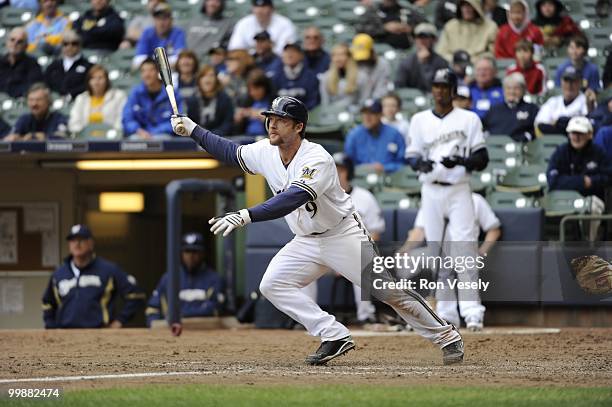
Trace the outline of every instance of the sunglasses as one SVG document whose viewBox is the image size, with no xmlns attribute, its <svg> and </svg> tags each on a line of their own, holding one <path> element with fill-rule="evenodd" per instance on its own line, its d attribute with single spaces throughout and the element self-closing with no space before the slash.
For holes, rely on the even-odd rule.
<svg viewBox="0 0 612 407">
<path fill-rule="evenodd" d="M 65 41 L 61 44 L 64 46 L 78 46 L 79 44 L 79 42 L 77 41 Z"/>
</svg>

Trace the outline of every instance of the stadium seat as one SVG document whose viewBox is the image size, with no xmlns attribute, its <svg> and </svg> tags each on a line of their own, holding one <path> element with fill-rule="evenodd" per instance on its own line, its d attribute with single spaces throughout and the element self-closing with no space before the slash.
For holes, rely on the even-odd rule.
<svg viewBox="0 0 612 407">
<path fill-rule="evenodd" d="M 355 172 L 353 182 L 354 184 L 375 192 L 380 190 L 382 186 L 384 176 L 377 173 L 371 166 L 367 165 L 359 165 L 355 167 Z"/>
<path fill-rule="evenodd" d="M 567 142 L 567 136 L 559 134 L 561 135 L 545 135 L 523 145 L 523 159 L 528 164 L 538 164 L 543 165 L 547 163 L 558 146 L 566 142 Z"/>
<path fill-rule="evenodd" d="M 332 155 L 338 152 L 342 152 L 344 148 L 344 145 L 343 141 L 335 139 L 319 138 L 310 138 L 310 140 L 323 146 L 326 151 L 331 155 Z"/>
<path fill-rule="evenodd" d="M 26 9 L 22 9 L 10 7 L 5 7 L 0 10 L 0 26 L 4 28 L 9 29 L 14 27 L 26 25 L 27 23 L 35 17 L 35 13 L 33 11 Z"/>
<path fill-rule="evenodd" d="M 398 191 L 382 191 L 376 193 L 375 196 L 381 208 L 386 209 L 405 209 L 413 207 L 417 207 L 418 200 L 410 199 L 405 193 Z"/>
<path fill-rule="evenodd" d="M 419 194 L 421 189 L 421 184 L 418 179 L 418 174 L 413 169 L 408 166 L 406 166 L 394 172 L 385 176 L 384 181 L 384 185 L 389 188 L 400 190 L 404 193 L 410 195 Z"/>
<path fill-rule="evenodd" d="M 510 208 L 521 208 L 534 207 L 536 201 L 531 197 L 525 196 L 519 192 L 501 191 L 493 191 L 488 193 L 486 197 L 487 201 L 493 209 Z"/>
<path fill-rule="evenodd" d="M 119 139 L 123 135 L 111 126 L 107 124 L 101 123 L 96 124 L 90 124 L 85 127 L 80 133 L 76 135 L 76 138 L 85 139 Z"/>
<path fill-rule="evenodd" d="M 540 192 L 547 186 L 546 171 L 546 167 L 539 165 L 521 165 L 515 167 L 508 171 L 505 175 L 501 176 L 500 181 L 496 187 L 497 191 L 504 191 L 519 192 L 531 194 Z"/>
<path fill-rule="evenodd" d="M 557 217 L 572 214 L 580 214 L 587 213 L 590 207 L 590 198 L 584 197 L 575 191 L 565 190 L 557 190 L 553 191 L 549 191 L 544 195 L 540 201 L 540 205 L 545 211 L 546 217 Z"/>
</svg>

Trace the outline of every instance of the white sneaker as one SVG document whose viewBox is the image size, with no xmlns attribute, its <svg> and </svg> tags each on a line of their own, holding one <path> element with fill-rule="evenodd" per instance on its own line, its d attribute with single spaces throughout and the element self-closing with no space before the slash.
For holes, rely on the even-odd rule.
<svg viewBox="0 0 612 407">
<path fill-rule="evenodd" d="M 466 325 L 468 330 L 472 332 L 482 331 L 483 329 L 483 324 L 482 319 L 478 319 L 474 319 L 466 320 Z"/>
</svg>

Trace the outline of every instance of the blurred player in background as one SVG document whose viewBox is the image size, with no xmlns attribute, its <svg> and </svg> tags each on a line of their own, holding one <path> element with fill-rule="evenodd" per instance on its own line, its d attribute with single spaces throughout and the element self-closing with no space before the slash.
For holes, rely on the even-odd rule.
<svg viewBox="0 0 612 407">
<path fill-rule="evenodd" d="M 65 261 L 52 275 L 42 300 L 43 316 L 45 328 L 121 328 L 144 305 L 145 293 L 137 285 L 134 277 L 123 272 L 118 266 L 95 254 L 93 236 L 87 225 L 73 225 L 67 238 L 70 255 Z M 115 315 L 114 307 L 118 297 L 122 297 L 124 305 L 119 315 Z"/>
<path fill-rule="evenodd" d="M 265 125 L 269 137 L 256 143 L 239 146 L 200 127 L 185 116 L 173 116 L 171 120 L 174 131 L 180 123 L 186 128 L 182 135 L 189 135 L 212 156 L 229 164 L 238 165 L 247 173 L 263 175 L 274 194 L 272 198 L 257 206 L 229 213 L 210 219 L 211 231 L 227 236 L 233 230 L 251 223 L 284 217 L 296 237 L 277 253 L 270 263 L 259 287 L 262 294 L 277 308 L 305 327 L 311 335 L 320 337 L 322 342 L 317 351 L 306 358 L 306 364 L 321 365 L 353 349 L 355 345 L 348 329 L 329 314 L 325 312 L 301 289 L 331 270 L 336 270 L 356 285 L 361 285 L 362 275 L 362 256 L 366 264 L 372 261 L 376 249 L 349 196 L 341 188 L 333 158 L 321 146 L 304 139 L 309 114 L 303 103 L 293 97 L 281 96 L 274 100 L 270 109 L 263 113 L 266 118 Z M 415 330 L 442 349 L 444 364 L 460 363 L 463 359 L 463 342 L 457 330 L 438 316 L 417 293 L 409 290 L 381 290 L 376 291 L 375 296 L 393 307 Z M 386 270 L 382 270 L 381 278 L 391 279 Z"/>
<path fill-rule="evenodd" d="M 218 315 L 224 302 L 224 282 L 217 272 L 205 263 L 204 238 L 201 233 L 192 232 L 186 234 L 182 237 L 179 294 L 181 318 L 213 316 Z M 164 319 L 167 314 L 167 292 L 169 273 L 165 272 L 149 300 L 145 313 L 147 318 L 147 325 L 151 326 L 152 321 Z"/>
<path fill-rule="evenodd" d="M 435 108 L 417 113 L 412 117 L 410 129 L 411 141 L 406 154 L 408 162 L 414 170 L 421 173 L 419 178 L 422 183 L 421 196 L 421 213 L 427 242 L 451 242 L 449 255 L 453 257 L 464 256 L 476 258 L 477 254 L 476 245 L 478 235 L 469 179 L 470 172 L 483 170 L 488 165 L 488 155 L 485 145 L 481 121 L 475 113 L 459 108 L 453 108 L 452 100 L 457 91 L 457 78 L 450 69 L 440 69 L 434 76 L 432 90 Z M 485 309 L 476 290 L 460 290 L 459 295 L 461 314 L 465 319 L 468 329 L 482 329 Z M 456 300 L 453 289 L 436 290 L 437 302 L 446 301 L 449 308 Z M 461 281 L 471 282 L 478 279 L 476 268 L 458 273 L 457 278 Z"/>
</svg>

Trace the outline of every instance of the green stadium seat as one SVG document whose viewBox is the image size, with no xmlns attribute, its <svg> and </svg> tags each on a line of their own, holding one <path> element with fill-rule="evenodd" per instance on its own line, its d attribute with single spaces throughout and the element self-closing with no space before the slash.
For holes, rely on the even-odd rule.
<svg viewBox="0 0 612 407">
<path fill-rule="evenodd" d="M 382 191 L 375 194 L 377 200 L 382 209 L 405 209 L 418 207 L 418 200 L 410 199 L 405 193 L 397 191 Z"/>
<path fill-rule="evenodd" d="M 421 184 L 418 179 L 418 173 L 413 170 L 410 166 L 406 166 L 390 174 L 385 175 L 384 184 L 387 188 L 390 188 L 403 191 L 403 193 L 412 195 L 419 194 L 421 189 Z"/>
<path fill-rule="evenodd" d="M 501 191 L 520 192 L 530 194 L 539 193 L 547 186 L 546 171 L 545 166 L 539 165 L 519 165 L 509 170 L 505 175 L 501 176 L 495 190 Z"/>
<path fill-rule="evenodd" d="M 120 77 L 112 82 L 112 83 L 115 88 L 121 89 L 129 93 L 132 87 L 139 83 L 140 79 L 138 76 L 126 75 Z"/>
<path fill-rule="evenodd" d="M 561 144 L 567 142 L 567 137 L 564 135 L 543 135 L 545 136 L 539 137 L 532 141 L 523 145 L 523 157 L 525 162 L 529 164 L 539 164 L 543 165 L 547 163 L 555 150 Z"/>
<path fill-rule="evenodd" d="M 3 112 L 3 117 L 6 122 L 11 125 L 14 125 L 19 117 L 24 114 L 29 113 L 29 109 L 25 106 L 22 105 Z"/>
<path fill-rule="evenodd" d="M 82 139 L 117 139 L 122 137 L 121 132 L 119 132 L 111 126 L 107 124 L 101 123 L 95 124 L 90 124 L 85 127 L 76 137 Z"/>
<path fill-rule="evenodd" d="M 524 195 L 519 192 L 501 191 L 492 191 L 487 194 L 486 199 L 493 209 L 512 208 L 526 208 L 533 207 L 537 204 L 533 197 L 528 197 Z"/>
<path fill-rule="evenodd" d="M 545 209 L 545 215 L 549 217 L 558 217 L 573 214 L 582 214 L 587 213 L 590 207 L 590 198 L 584 197 L 575 191 L 564 190 L 562 191 L 557 190 L 548 192 L 540 199 L 540 205 Z"/>
<path fill-rule="evenodd" d="M 375 192 L 381 190 L 383 182 L 384 176 L 379 174 L 369 165 L 359 165 L 355 167 L 355 173 L 352 182 L 357 185 Z"/>
<path fill-rule="evenodd" d="M 26 9 L 22 9 L 10 7 L 5 7 L 0 10 L 0 27 L 7 29 L 10 29 L 14 27 L 26 25 L 27 23 L 35 17 L 35 13 L 33 11 Z"/>
</svg>

